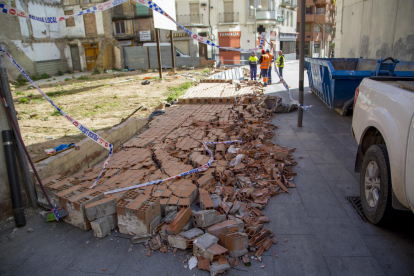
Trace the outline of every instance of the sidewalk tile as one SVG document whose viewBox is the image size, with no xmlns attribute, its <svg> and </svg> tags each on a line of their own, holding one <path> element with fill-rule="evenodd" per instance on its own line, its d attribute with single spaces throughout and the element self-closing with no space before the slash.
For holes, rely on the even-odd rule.
<svg viewBox="0 0 414 276">
<path fill-rule="evenodd" d="M 310 220 L 313 227 L 321 249 L 323 256 L 372 256 L 371 252 L 366 245 L 349 218 L 332 218 L 310 217 Z"/>
<path fill-rule="evenodd" d="M 372 257 L 325 257 L 326 262 L 329 268 L 330 272 L 332 276 L 346 276 L 350 275 L 355 276 L 379 276 L 386 275 L 380 267 L 376 259 Z"/>
</svg>

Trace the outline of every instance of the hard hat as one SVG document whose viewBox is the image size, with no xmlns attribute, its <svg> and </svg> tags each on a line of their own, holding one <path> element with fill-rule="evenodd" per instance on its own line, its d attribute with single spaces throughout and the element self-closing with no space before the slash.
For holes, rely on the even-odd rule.
<svg viewBox="0 0 414 276">
<path fill-rule="evenodd" d="M 270 52 L 270 50 L 268 49 L 266 49 L 266 52 Z"/>
<path fill-rule="evenodd" d="M 263 48 L 261 52 L 264 54 L 265 52 L 265 50 Z"/>
</svg>

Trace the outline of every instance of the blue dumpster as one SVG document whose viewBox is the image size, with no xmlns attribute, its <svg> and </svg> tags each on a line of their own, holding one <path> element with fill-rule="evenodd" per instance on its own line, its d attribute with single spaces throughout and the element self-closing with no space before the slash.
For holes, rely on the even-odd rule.
<svg viewBox="0 0 414 276">
<path fill-rule="evenodd" d="M 414 62 L 402 62 L 389 58 L 382 60 L 377 60 L 358 58 L 305 58 L 305 67 L 307 71 L 310 89 L 329 107 L 337 111 L 342 115 L 346 115 L 347 111 L 352 109 L 355 91 L 364 78 L 379 75 L 414 77 Z"/>
</svg>

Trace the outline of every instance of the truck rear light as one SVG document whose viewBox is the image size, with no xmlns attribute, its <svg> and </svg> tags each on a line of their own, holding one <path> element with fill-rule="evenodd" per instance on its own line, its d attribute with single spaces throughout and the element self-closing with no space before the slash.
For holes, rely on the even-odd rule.
<svg viewBox="0 0 414 276">
<path fill-rule="evenodd" d="M 355 109 L 355 105 L 359 94 L 359 86 L 358 86 L 355 91 L 354 101 L 353 108 L 354 109 Z"/>
</svg>

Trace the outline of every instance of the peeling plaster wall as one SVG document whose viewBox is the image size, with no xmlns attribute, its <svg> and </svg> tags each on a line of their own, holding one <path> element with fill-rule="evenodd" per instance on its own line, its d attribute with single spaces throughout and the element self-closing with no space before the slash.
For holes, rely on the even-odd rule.
<svg viewBox="0 0 414 276">
<path fill-rule="evenodd" d="M 388 57 L 392 57 L 404 61 L 414 61 L 414 18 L 412 13 L 414 10 L 414 1 L 410 0 L 338 0 L 337 5 L 335 57 L 355 58 L 360 57 L 374 59 L 383 59 Z"/>
</svg>

